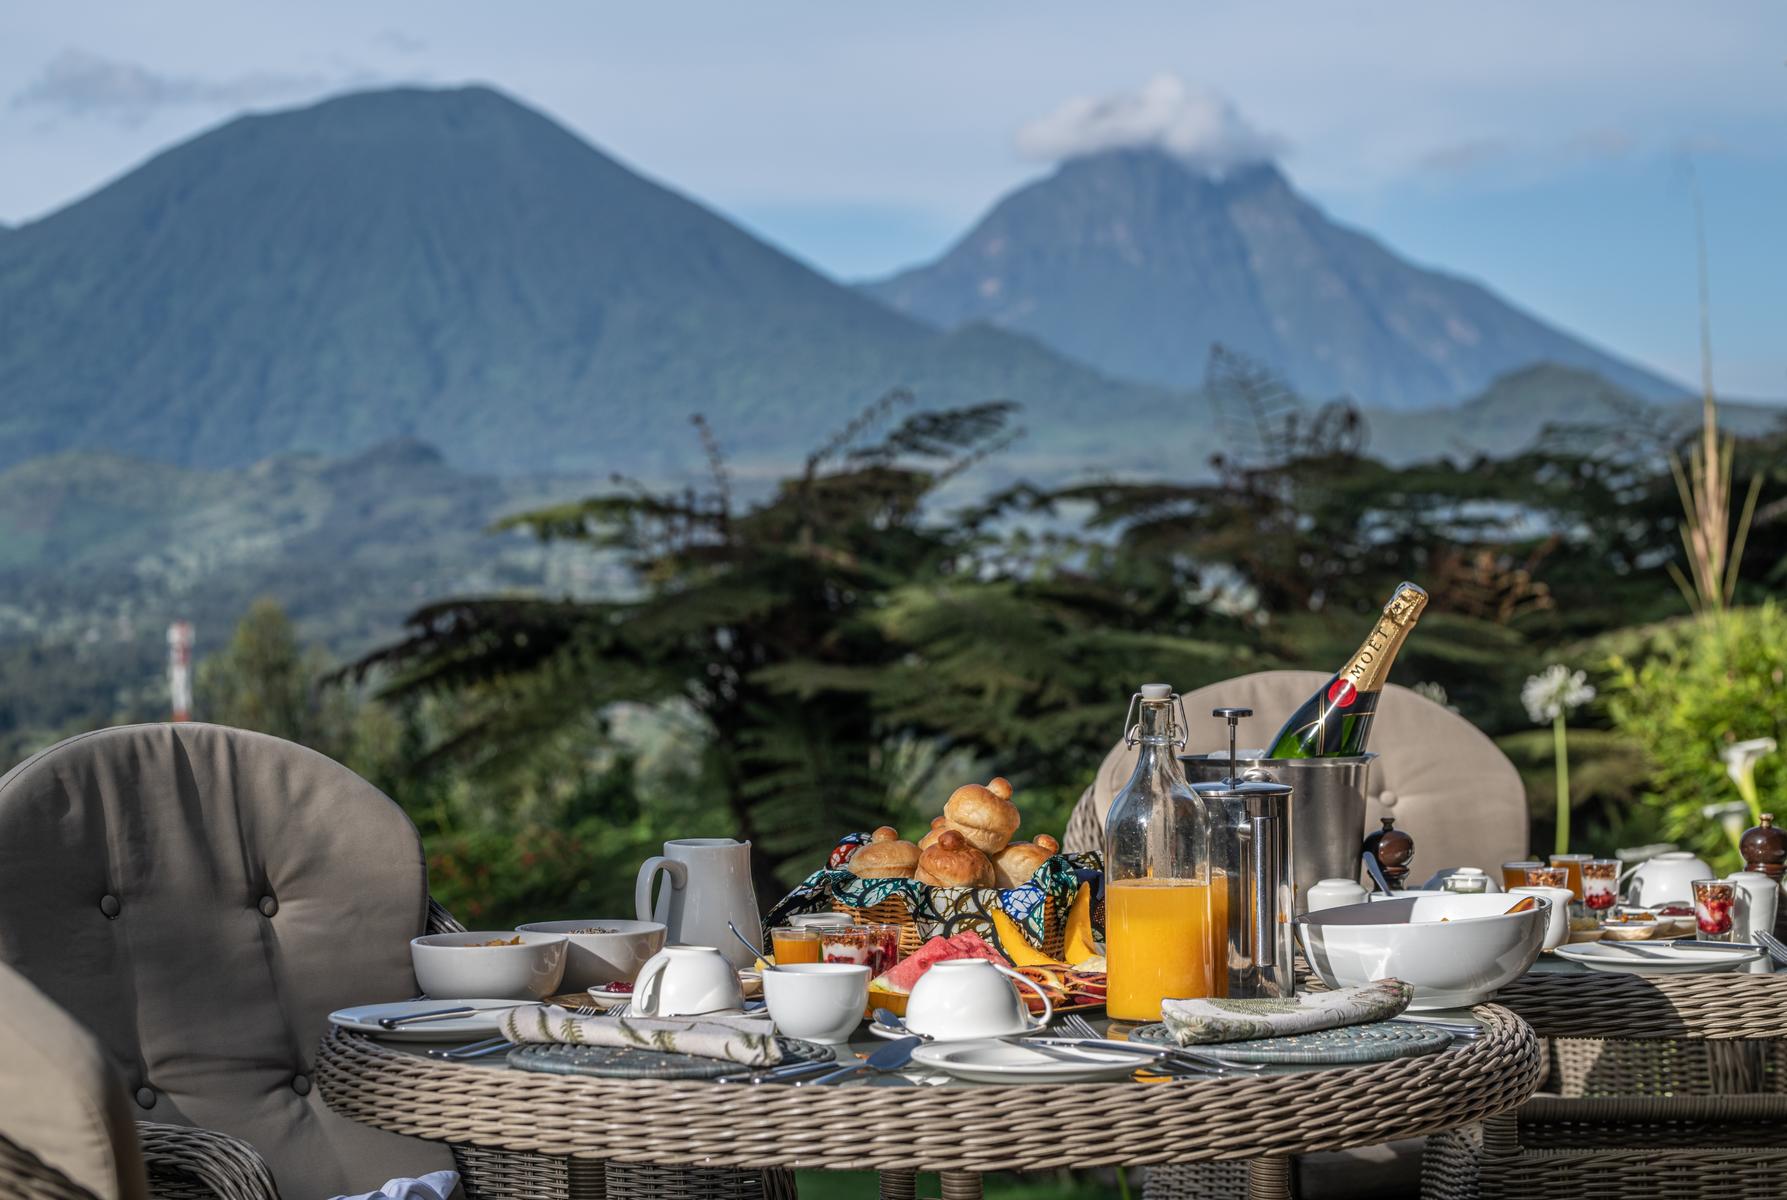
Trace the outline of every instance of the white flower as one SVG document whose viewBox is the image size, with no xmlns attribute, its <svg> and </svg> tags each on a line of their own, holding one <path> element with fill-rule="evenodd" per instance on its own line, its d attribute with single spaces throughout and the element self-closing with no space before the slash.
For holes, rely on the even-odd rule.
<svg viewBox="0 0 1787 1200">
<path fill-rule="evenodd" d="M 1777 751 L 1777 743 L 1774 738 L 1764 737 L 1737 742 L 1727 746 L 1720 752 L 1728 774 L 1741 792 L 1749 786 L 1760 758 Z"/>
<path fill-rule="evenodd" d="M 1528 678 L 1522 689 L 1522 701 L 1531 719 L 1538 724 L 1549 724 L 1595 698 L 1596 690 L 1588 681 L 1585 671 L 1573 671 L 1561 664 L 1554 664 L 1539 674 Z"/>
</svg>

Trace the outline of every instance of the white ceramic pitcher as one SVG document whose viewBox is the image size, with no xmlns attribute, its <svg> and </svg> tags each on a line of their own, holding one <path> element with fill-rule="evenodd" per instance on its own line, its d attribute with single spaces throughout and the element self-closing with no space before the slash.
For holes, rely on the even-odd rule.
<svg viewBox="0 0 1787 1200">
<path fill-rule="evenodd" d="M 643 862 L 636 881 L 636 911 L 639 920 L 654 920 L 667 926 L 667 943 L 716 947 L 737 968 L 748 968 L 755 958 L 727 927 L 730 920 L 746 938 L 761 938 L 761 920 L 751 879 L 750 843 L 724 838 L 691 838 L 666 841 L 663 856 L 655 856 Z M 653 907 L 652 888 L 659 871 L 667 877 Z"/>
</svg>

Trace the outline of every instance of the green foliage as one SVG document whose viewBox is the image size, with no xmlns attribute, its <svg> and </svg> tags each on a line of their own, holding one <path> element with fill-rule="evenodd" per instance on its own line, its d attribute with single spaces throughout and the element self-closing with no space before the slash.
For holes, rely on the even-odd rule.
<svg viewBox="0 0 1787 1200">
<path fill-rule="evenodd" d="M 1739 797 L 1720 757 L 1721 749 L 1737 741 L 1770 736 L 1787 747 L 1787 612 L 1771 601 L 1760 606 L 1674 622 L 1653 631 L 1641 658 L 1622 656 L 1612 660 L 1608 708 L 1618 731 L 1643 751 L 1651 773 L 1642 799 L 1661 814 L 1668 837 L 1701 852 L 1723 870 L 1738 865 L 1734 849 L 1718 824 L 1703 817 L 1702 808 Z M 1778 752 L 1763 759 L 1755 774 L 1764 809 L 1787 813 L 1787 764 Z"/>
<path fill-rule="evenodd" d="M 988 533 L 999 505 L 939 520 L 924 507 L 942 485 L 1003 444 L 1009 404 L 898 416 L 911 399 L 897 392 L 885 398 L 809 456 L 804 470 L 746 506 L 735 504 L 725 466 L 702 426 L 713 473 L 708 489 L 666 493 L 636 485 L 515 518 L 507 524 L 616 557 L 630 577 L 623 597 L 596 601 L 467 598 L 430 606 L 412 617 L 412 637 L 360 662 L 360 670 L 384 669 L 386 696 L 450 696 L 462 715 L 438 752 L 488 780 L 511 776 L 568 728 L 619 703 L 676 703 L 698 719 L 681 744 L 696 792 L 721 801 L 731 834 L 751 839 L 766 892 L 805 875 L 840 833 L 935 812 L 969 763 L 984 761 L 1022 786 L 1085 777 L 1114 737 L 1111 705 L 1141 678 L 1172 666 L 1190 681 L 1217 677 L 1247 660 L 1240 624 L 1210 615 L 1182 594 L 1138 596 L 1125 577 L 1070 572 L 1036 554 L 1014 552 Z"/>
</svg>

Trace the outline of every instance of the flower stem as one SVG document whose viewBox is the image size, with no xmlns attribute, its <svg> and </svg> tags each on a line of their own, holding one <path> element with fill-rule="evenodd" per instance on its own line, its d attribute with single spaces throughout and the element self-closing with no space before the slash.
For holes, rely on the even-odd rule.
<svg viewBox="0 0 1787 1200">
<path fill-rule="evenodd" d="M 1570 801 L 1568 757 L 1565 719 L 1561 712 L 1554 720 L 1554 753 L 1556 772 L 1556 801 L 1557 807 L 1555 853 L 1562 854 L 1569 852 L 1570 824 Z"/>
</svg>

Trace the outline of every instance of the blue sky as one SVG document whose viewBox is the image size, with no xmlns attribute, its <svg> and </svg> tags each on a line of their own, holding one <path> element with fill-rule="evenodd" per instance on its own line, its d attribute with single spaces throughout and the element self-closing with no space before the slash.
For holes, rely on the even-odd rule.
<svg viewBox="0 0 1787 1200">
<path fill-rule="evenodd" d="M 1687 381 L 1698 373 L 1690 170 L 1705 200 L 1717 384 L 1725 393 L 1787 398 L 1787 4 L 1773 3 L 1412 3 L 908 4 L 891 9 L 785 0 L 771 5 L 677 2 L 629 6 L 555 2 L 502 6 L 458 0 L 378 3 L 160 0 L 155 4 L 9 4 L 0 19 L 0 221 L 18 222 L 51 210 L 170 144 L 245 108 L 276 108 L 352 87 L 489 81 L 532 103 L 637 167 L 702 199 L 822 269 L 848 279 L 880 273 L 936 255 L 1002 192 L 1050 167 L 1020 147 L 1019 131 L 1070 101 L 1130 94 L 1164 73 L 1232 104 L 1241 121 L 1272 143 L 1292 180 L 1332 212 L 1416 260 L 1474 277 L 1570 331 Z"/>
</svg>

